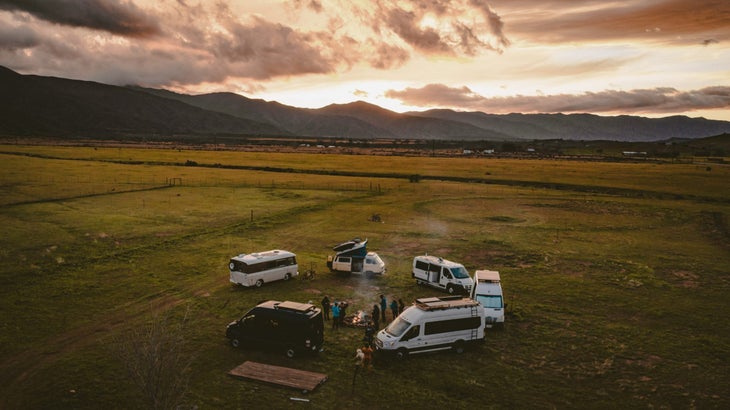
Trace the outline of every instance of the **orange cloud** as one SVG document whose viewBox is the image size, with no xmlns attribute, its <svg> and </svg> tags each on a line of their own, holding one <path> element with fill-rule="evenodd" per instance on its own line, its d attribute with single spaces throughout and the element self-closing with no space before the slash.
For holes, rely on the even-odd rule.
<svg viewBox="0 0 730 410">
<path fill-rule="evenodd" d="M 464 110 L 472 110 L 490 113 L 567 113 L 588 112 L 662 113 L 725 108 L 730 108 L 730 87 L 726 86 L 707 87 L 698 90 L 680 91 L 670 87 L 624 91 L 609 90 L 600 92 L 590 92 L 578 94 L 566 94 L 527 96 L 521 95 L 505 97 L 485 97 L 475 93 L 467 87 L 454 88 L 439 84 L 430 84 L 420 88 L 407 88 L 403 90 L 390 90 L 385 93 L 386 97 L 397 99 L 408 105 L 426 107 L 447 107 Z"/>
</svg>

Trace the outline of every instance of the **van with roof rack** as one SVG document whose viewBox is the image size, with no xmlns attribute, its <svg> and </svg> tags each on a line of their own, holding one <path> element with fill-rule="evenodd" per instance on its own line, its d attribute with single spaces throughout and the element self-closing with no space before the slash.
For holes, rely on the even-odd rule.
<svg viewBox="0 0 730 410">
<path fill-rule="evenodd" d="M 321 350 L 324 342 L 324 324 L 321 309 L 309 303 L 269 300 L 259 304 L 247 312 L 239 320 L 229 323 L 226 329 L 226 336 L 233 347 L 246 346 L 270 348 L 284 352 L 287 357 L 294 357 L 304 353 L 315 354 Z"/>
<path fill-rule="evenodd" d="M 241 254 L 230 259 L 229 264 L 230 282 L 244 286 L 250 287 L 251 286 L 260 287 L 265 283 L 278 280 L 288 280 L 298 275 L 298 267 L 295 254 L 288 251 L 275 249 L 275 250 L 246 254 Z"/>
<path fill-rule="evenodd" d="M 444 297 L 433 297 L 416 299 L 414 304 L 406 309 L 392 322 L 384 329 L 379 332 L 375 340 L 376 348 L 379 353 L 389 353 L 394 354 L 396 358 L 403 358 L 411 354 L 430 352 L 452 349 L 457 353 L 462 353 L 468 345 L 477 341 L 482 341 L 484 337 L 484 310 L 483 306 L 471 298 L 458 296 L 448 296 Z"/>
<path fill-rule="evenodd" d="M 484 270 L 476 270 L 474 277 L 474 284 L 470 297 L 484 306 L 485 318 L 485 323 L 487 327 L 492 327 L 493 325 L 504 326 L 506 304 L 504 304 L 500 274 L 498 271 Z"/>
</svg>

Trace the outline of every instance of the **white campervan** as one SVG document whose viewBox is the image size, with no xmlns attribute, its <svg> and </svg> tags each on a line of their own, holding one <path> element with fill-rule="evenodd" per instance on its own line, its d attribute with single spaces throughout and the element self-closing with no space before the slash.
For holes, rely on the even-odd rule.
<svg viewBox="0 0 730 410">
<path fill-rule="evenodd" d="M 458 296 L 417 298 L 415 304 L 407 308 L 388 326 L 377 334 L 375 341 L 377 352 L 392 353 L 398 358 L 403 358 L 410 354 L 452 349 L 459 353 L 463 352 L 467 344 L 484 339 L 484 318 L 482 305 L 472 299 Z"/>
<path fill-rule="evenodd" d="M 283 250 L 272 250 L 268 251 L 248 254 L 241 254 L 230 259 L 229 265 L 230 277 L 230 282 L 248 287 L 253 286 L 260 287 L 265 283 L 277 280 L 287 280 L 298 275 L 298 267 L 295 254 L 291 252 Z"/>
<path fill-rule="evenodd" d="M 428 255 L 423 255 L 414 257 L 412 271 L 412 277 L 416 279 L 417 284 L 424 284 L 444 290 L 451 294 L 458 293 L 468 295 L 473 285 L 473 281 L 468 272 L 463 265 L 439 257 Z"/>
<path fill-rule="evenodd" d="M 484 307 L 485 321 L 486 326 L 490 328 L 493 324 L 504 325 L 504 313 L 505 308 L 500 276 L 499 272 L 488 270 L 476 270 L 474 277 L 474 286 L 471 293 L 471 298 L 477 301 Z"/>
<path fill-rule="evenodd" d="M 372 277 L 375 275 L 383 275 L 386 271 L 385 264 L 376 252 L 368 252 L 366 247 L 368 242 L 367 238 L 363 241 L 358 238 L 356 238 L 349 241 L 339 244 L 332 249 L 338 252 L 334 255 L 329 255 L 327 261 L 327 265 L 332 271 L 346 273 L 363 274 L 368 277 Z"/>
</svg>

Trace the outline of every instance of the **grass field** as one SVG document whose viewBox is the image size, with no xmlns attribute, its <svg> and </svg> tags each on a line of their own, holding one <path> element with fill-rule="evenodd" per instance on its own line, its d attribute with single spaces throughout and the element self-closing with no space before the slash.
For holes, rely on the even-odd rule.
<svg viewBox="0 0 730 410">
<path fill-rule="evenodd" d="M 185 356 L 191 360 L 185 408 L 486 408 L 730 408 L 730 225 L 730 167 L 716 164 L 594 163 L 573 161 L 363 156 L 148 149 L 1 145 L 0 162 L 0 262 L 0 408 L 145 408 L 151 405 L 129 377 L 119 348 L 124 337 L 164 318 L 167 323 L 184 323 Z M 358 329 L 325 330 L 326 350 L 316 357 L 289 359 L 275 352 L 231 348 L 224 336 L 225 326 L 262 300 L 319 301 L 323 295 L 350 302 L 350 311 L 370 308 L 380 293 L 408 301 L 440 292 L 417 287 L 410 275 L 411 258 L 425 252 L 461 262 L 469 269 L 499 269 L 509 310 L 504 329 L 487 331 L 485 342 L 460 355 L 449 353 L 414 356 L 405 361 L 376 360 L 374 371 L 354 378 L 354 353 L 364 333 Z M 236 288 L 228 281 L 227 260 L 235 254 L 276 248 L 295 251 L 302 271 L 314 263 L 316 279 L 271 283 L 259 289 Z M 325 260 L 334 245 L 354 237 L 369 238 L 369 246 L 387 262 L 388 274 L 379 278 L 342 277 L 326 271 Z M 227 372 L 248 359 L 328 374 L 328 381 L 311 393 L 230 377 Z M 382 215 L 382 224 L 367 221 L 375 213 Z M 305 397 L 309 403 L 291 401 L 291 397 Z"/>
</svg>

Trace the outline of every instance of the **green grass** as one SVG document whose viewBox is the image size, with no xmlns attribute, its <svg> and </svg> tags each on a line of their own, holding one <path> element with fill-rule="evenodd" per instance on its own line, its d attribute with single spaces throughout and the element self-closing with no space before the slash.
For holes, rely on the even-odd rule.
<svg viewBox="0 0 730 410">
<path fill-rule="evenodd" d="M 114 352 L 119 335 L 145 324 L 158 310 L 180 315 L 188 308 L 194 313 L 188 336 L 194 361 L 186 404 L 207 408 L 278 408 L 296 406 L 289 397 L 307 397 L 311 408 L 613 408 L 617 407 L 728 408 L 730 325 L 728 301 L 730 255 L 728 167 L 685 164 L 645 164 L 281 154 L 143 149 L 1 146 L 5 153 L 27 152 L 35 155 L 0 154 L 0 220 L 4 234 L 0 238 L 0 381 L 4 386 L 0 408 L 138 408 L 146 405 Z M 381 293 L 407 301 L 439 292 L 416 286 L 409 274 L 412 257 L 426 252 L 461 262 L 470 270 L 493 269 L 501 271 L 508 310 L 506 328 L 487 332 L 486 341 L 462 355 L 445 353 L 413 357 L 405 362 L 377 361 L 374 372 L 361 375 L 353 388 L 353 357 L 363 333 L 356 329 L 326 330 L 326 351 L 315 358 L 287 359 L 271 352 L 230 348 L 224 337 L 224 327 L 262 299 L 317 301 L 324 295 L 351 302 L 351 310 L 369 309 Z M 301 270 L 315 263 L 316 279 L 273 283 L 256 290 L 232 287 L 225 264 L 233 254 L 275 248 L 296 251 Z M 388 265 L 388 274 L 372 280 L 327 273 L 324 262 L 333 245 L 356 236 L 370 239 L 369 249 L 377 251 Z M 294 390 L 230 377 L 227 372 L 247 359 L 325 373 L 329 380 L 306 396 Z M 376 177 L 379 173 L 497 179 L 508 182 L 492 184 Z M 202 164 L 249 165 L 291 168 L 292 173 L 173 165 L 189 160 Z M 604 188 L 603 193 L 512 184 L 508 181 L 546 182 Z M 303 170 L 359 171 L 371 173 L 364 177 L 305 174 Z M 610 189 L 632 189 L 633 195 L 611 195 Z M 168 186 L 168 178 L 182 178 L 182 185 Z M 367 221 L 375 213 L 382 215 L 382 224 Z M 677 194 L 669 198 L 651 193 Z"/>
</svg>

